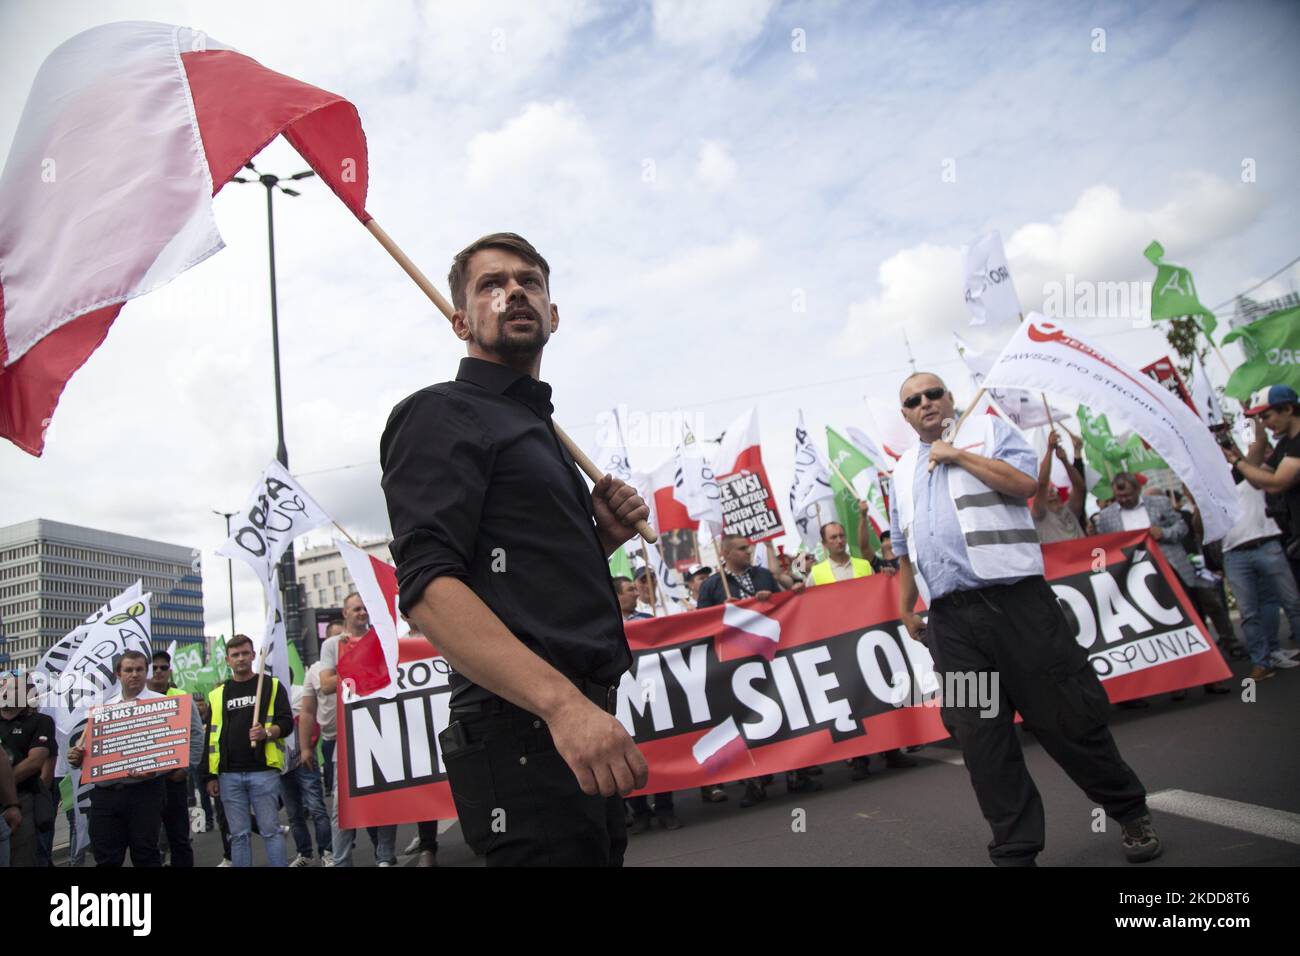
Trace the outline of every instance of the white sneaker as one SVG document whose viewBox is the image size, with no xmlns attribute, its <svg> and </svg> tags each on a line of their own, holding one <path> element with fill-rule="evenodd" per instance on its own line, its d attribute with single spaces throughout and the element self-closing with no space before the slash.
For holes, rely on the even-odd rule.
<svg viewBox="0 0 1300 956">
<path fill-rule="evenodd" d="M 233 867 L 233 862 L 229 859 L 223 859 L 221 863 L 218 864 L 218 868 L 222 868 Z"/>
<path fill-rule="evenodd" d="M 391 867 L 395 865 L 392 862 L 384 860 L 386 861 L 381 861 L 376 865 L 379 867 Z"/>
<path fill-rule="evenodd" d="M 403 851 L 403 855 L 413 855 L 420 852 L 421 842 L 419 835 L 417 834 Z"/>
<path fill-rule="evenodd" d="M 299 854 L 287 865 L 291 868 L 297 868 L 310 867 L 312 864 L 312 859 Z"/>
<path fill-rule="evenodd" d="M 335 865 L 332 852 L 333 851 L 327 850 L 321 853 L 322 866 L 327 867 L 332 867 Z"/>
<path fill-rule="evenodd" d="M 291 827 L 287 825 L 280 825 L 279 828 L 281 835 L 287 835 L 291 832 Z"/>
<path fill-rule="evenodd" d="M 1276 668 L 1287 669 L 1300 667 L 1300 663 L 1287 657 L 1283 652 L 1279 651 L 1272 654 L 1269 659 L 1272 666 Z"/>
<path fill-rule="evenodd" d="M 1277 655 L 1281 655 L 1289 660 L 1293 660 L 1300 656 L 1300 650 L 1294 649 L 1281 649 L 1273 653 Z"/>
</svg>

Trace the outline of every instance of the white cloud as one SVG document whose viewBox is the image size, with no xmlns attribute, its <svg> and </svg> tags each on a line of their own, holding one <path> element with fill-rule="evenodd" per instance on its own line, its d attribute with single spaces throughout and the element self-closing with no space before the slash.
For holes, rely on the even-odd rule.
<svg viewBox="0 0 1300 956">
<path fill-rule="evenodd" d="M 497 130 L 476 134 L 466 145 L 466 182 L 474 191 L 494 193 L 531 203 L 548 200 L 563 208 L 573 201 L 592 198 L 608 178 L 598 139 L 588 123 L 571 102 L 557 101 L 550 103 L 531 103 Z"/>
<path fill-rule="evenodd" d="M 757 263 L 762 245 L 757 238 L 745 233 L 739 233 L 723 244 L 704 245 L 695 247 L 669 262 L 650 271 L 644 276 L 643 283 L 646 288 L 663 294 L 678 293 L 711 285 L 717 287 L 722 281 L 731 279 L 751 269 Z"/>
<path fill-rule="evenodd" d="M 653 10 L 654 31 L 658 38 L 671 46 L 689 48 L 702 52 L 717 53 L 729 47 L 740 47 L 755 39 L 762 30 L 768 14 L 775 5 L 775 0 L 655 0 Z"/>
<path fill-rule="evenodd" d="M 1196 261 L 1253 224 L 1264 209 L 1265 197 L 1258 190 L 1229 183 L 1204 173 L 1189 173 L 1177 179 L 1173 196 L 1162 205 L 1147 210 L 1126 205 L 1119 191 L 1103 184 L 1086 189 L 1069 210 L 1050 221 L 1026 223 L 1009 234 L 1005 246 L 1011 272 L 1024 312 L 1041 309 L 1050 283 L 1081 282 L 1143 282 L 1152 279 L 1155 271 L 1141 253 L 1152 239 L 1160 239 L 1169 260 L 1196 270 Z M 915 341 L 954 330 L 983 339 L 983 333 L 968 329 L 970 316 L 961 297 L 961 247 L 923 243 L 896 252 L 880 264 L 877 276 L 878 292 L 850 305 L 841 340 L 848 348 L 861 351 L 880 338 L 893 337 L 898 326 L 904 326 Z"/>
<path fill-rule="evenodd" d="M 710 139 L 702 144 L 695 172 L 697 177 L 706 188 L 713 190 L 720 190 L 729 186 L 736 180 L 737 166 L 724 143 Z"/>
</svg>

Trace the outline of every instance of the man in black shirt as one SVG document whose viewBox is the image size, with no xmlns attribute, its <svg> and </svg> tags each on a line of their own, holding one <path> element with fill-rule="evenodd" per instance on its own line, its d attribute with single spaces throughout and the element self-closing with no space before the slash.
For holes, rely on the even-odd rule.
<svg viewBox="0 0 1300 956">
<path fill-rule="evenodd" d="M 286 765 L 284 740 L 294 727 L 287 689 L 276 678 L 264 678 L 260 706 L 256 715 L 254 711 L 259 676 L 252 671 L 253 651 L 251 638 L 237 634 L 226 645 L 227 661 L 233 676 L 210 692 L 208 699 L 211 710 L 203 764 L 207 774 L 207 790 L 212 797 L 219 796 L 229 824 L 233 867 L 251 867 L 251 830 L 254 817 L 265 847 L 269 867 L 287 867 L 285 843 L 278 821 L 279 775 Z"/>
<path fill-rule="evenodd" d="M 766 599 L 781 589 L 773 574 L 765 568 L 752 565 L 752 545 L 746 537 L 738 535 L 724 535 L 720 542 L 724 567 L 703 582 L 699 589 L 698 608 L 706 608 L 725 603 L 729 595 L 731 600 L 740 600 L 751 597 Z M 721 576 L 724 572 L 728 576 L 725 590 Z"/>
<path fill-rule="evenodd" d="M 35 801 L 40 794 L 40 774 L 54 746 L 54 728 L 52 719 L 27 706 L 27 691 L 24 679 L 16 672 L 8 672 L 0 682 L 0 744 L 6 752 L 12 765 L 21 816 L 19 828 L 11 834 L 10 861 L 12 866 L 32 867 L 36 865 Z"/>
<path fill-rule="evenodd" d="M 549 266 L 529 242 L 512 233 L 484 236 L 457 255 L 448 278 L 454 304 L 453 331 L 468 347 L 456 380 L 419 391 L 395 406 L 382 438 L 380 453 L 403 611 L 452 664 L 451 724 L 438 739 L 467 842 L 485 849 L 488 864 L 621 865 L 627 838 L 621 799 L 616 797 L 646 784 L 647 764 L 612 712 L 616 687 L 631 658 L 606 560 L 649 512 L 631 487 L 607 475 L 590 490 L 553 429 L 550 386 L 539 380 L 541 353 L 560 318 L 549 298 Z"/>
</svg>

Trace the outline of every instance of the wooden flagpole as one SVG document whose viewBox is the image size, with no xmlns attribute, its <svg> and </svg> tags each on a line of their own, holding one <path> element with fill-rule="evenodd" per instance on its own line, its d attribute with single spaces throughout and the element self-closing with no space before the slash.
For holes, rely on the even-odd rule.
<svg viewBox="0 0 1300 956">
<path fill-rule="evenodd" d="M 728 584 L 726 563 L 719 538 L 715 537 L 714 541 L 719 563 L 719 574 L 723 585 L 725 600 L 729 602 L 732 598 Z"/>
<path fill-rule="evenodd" d="M 433 284 L 400 248 L 375 220 L 371 219 L 365 224 L 366 228 L 443 314 L 450 320 L 454 310 L 452 306 Z M 584 473 L 594 482 L 598 482 L 603 476 L 595 464 L 572 440 L 557 423 L 552 422 L 556 434 Z M 640 521 L 634 526 L 645 542 L 654 543 L 658 540 L 657 532 L 644 521 Z"/>
<path fill-rule="evenodd" d="M 967 408 L 957 420 L 952 429 L 949 438 L 944 440 L 955 442 L 960 429 L 985 393 L 985 388 L 980 388 L 973 400 Z M 932 472 L 937 464 L 931 459 L 928 464 L 928 471 Z"/>
<path fill-rule="evenodd" d="M 852 484 L 842 473 L 832 460 L 828 458 L 828 464 L 833 472 L 842 482 L 853 496 L 856 502 L 860 504 L 862 499 L 857 496 L 855 488 Z"/>
<path fill-rule="evenodd" d="M 642 549 L 646 573 L 645 577 L 650 594 L 649 605 L 651 609 L 652 617 L 657 617 L 656 602 L 656 590 L 654 586 L 654 580 L 651 576 L 652 572 L 652 568 L 648 552 L 647 543 L 643 540 L 642 545 Z"/>
<path fill-rule="evenodd" d="M 357 540 L 352 537 L 338 522 L 331 519 L 333 526 L 344 535 L 351 544 L 361 550 L 362 547 Z"/>
<path fill-rule="evenodd" d="M 255 703 L 252 718 L 254 723 L 259 723 L 260 703 L 262 698 L 262 694 L 267 648 L 265 641 L 259 655 L 259 673 L 255 696 Z M 255 750 L 258 746 L 257 742 L 250 741 L 251 748 Z"/>
</svg>

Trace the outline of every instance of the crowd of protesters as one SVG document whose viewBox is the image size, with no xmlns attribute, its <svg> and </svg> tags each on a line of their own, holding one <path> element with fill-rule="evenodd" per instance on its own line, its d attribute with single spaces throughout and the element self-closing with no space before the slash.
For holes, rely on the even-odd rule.
<svg viewBox="0 0 1300 956">
<path fill-rule="evenodd" d="M 193 867 L 192 829 L 220 830 L 224 866 L 252 866 L 252 834 L 258 833 L 269 866 L 351 866 L 357 832 L 338 825 L 338 768 L 333 759 L 337 730 L 338 662 L 370 628 L 369 613 L 355 592 L 343 601 L 343 620 L 330 624 L 318 661 L 308 668 L 303 684 L 286 687 L 272 677 L 262 689 L 259 711 L 252 639 L 238 634 L 225 645 L 230 679 L 191 702 L 190 767 L 161 774 L 140 774 L 91 788 L 88 811 L 79 817 L 69 810 L 71 864 L 83 863 L 76 826 L 89 826 L 89 849 L 97 866 L 154 866 Z M 1295 668 L 1300 651 L 1280 647 L 1280 617 L 1287 616 L 1293 641 L 1300 635 L 1300 399 L 1290 387 L 1274 386 L 1265 403 L 1246 412 L 1254 422 L 1254 439 L 1244 453 L 1223 432 L 1220 441 L 1236 482 L 1242 517 L 1222 541 L 1205 543 L 1199 514 L 1190 494 L 1147 488 L 1145 477 L 1122 471 L 1111 478 L 1109 495 L 1088 515 L 1080 439 L 1069 456 L 1055 428 L 1051 431 L 1030 510 L 1041 544 L 1121 531 L 1147 530 L 1228 658 L 1250 660 L 1252 681 L 1270 679 L 1280 670 Z M 59 791 L 54 775 L 59 750 L 53 720 L 23 700 L 32 685 L 15 671 L 0 677 L 0 866 L 53 866 L 53 836 Z M 754 563 L 754 545 L 742 536 L 721 537 L 719 569 L 692 564 L 683 575 L 688 594 L 672 610 L 692 610 L 898 570 L 887 529 L 873 539 L 864 502 L 856 533 L 861 559 L 850 554 L 847 528 L 834 520 L 821 526 L 822 560 L 805 553 L 769 568 Z M 183 694 L 173 685 L 169 654 L 128 651 L 114 661 L 120 689 L 108 703 Z M 625 622 L 649 619 L 666 605 L 654 572 L 642 566 L 632 578 L 614 577 L 613 586 Z M 679 829 L 672 792 L 628 798 L 629 833 Z M 436 866 L 437 821 L 425 821 L 404 851 L 422 866 Z M 379 867 L 397 865 L 396 825 L 367 829 Z M 788 771 L 786 790 L 797 793 L 820 791 L 820 766 Z M 762 802 L 772 776 L 742 780 L 741 808 Z M 916 766 L 915 758 L 897 749 L 877 756 L 889 770 Z M 848 761 L 855 782 L 871 776 L 870 756 Z M 705 803 L 729 800 L 723 785 L 700 788 Z M 1229 614 L 1229 589 L 1239 612 L 1244 643 L 1238 639 Z M 66 763 L 77 768 L 85 758 L 79 742 L 68 747 Z M 1053 460 L 1059 461 L 1070 487 L 1052 486 Z M 1229 688 L 1215 682 L 1202 688 L 1208 694 L 1227 694 Z M 289 860 L 286 835 L 292 837 L 295 855 Z"/>
</svg>

